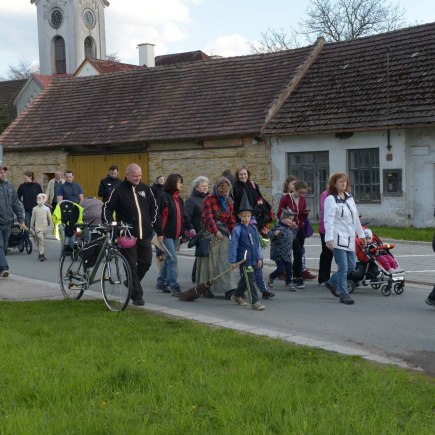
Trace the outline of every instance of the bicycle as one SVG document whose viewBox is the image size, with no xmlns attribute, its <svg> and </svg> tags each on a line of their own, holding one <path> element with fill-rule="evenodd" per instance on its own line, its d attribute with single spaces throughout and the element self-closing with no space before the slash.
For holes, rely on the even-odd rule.
<svg viewBox="0 0 435 435">
<path fill-rule="evenodd" d="M 75 241 L 72 249 L 66 245 L 60 258 L 59 269 L 60 286 L 64 297 L 68 299 L 79 300 L 83 294 L 91 285 L 100 281 L 103 299 L 109 310 L 114 311 L 123 311 L 128 305 L 132 291 L 132 278 L 130 266 L 125 258 L 120 252 L 115 241 L 120 231 L 127 231 L 130 226 L 125 224 L 114 222 L 109 225 L 90 225 L 76 224 Z M 86 242 L 88 232 L 93 230 L 101 234 L 97 239 Z M 90 261 L 87 255 L 93 247 L 99 254 Z M 100 265 L 104 262 L 100 278 L 96 278 Z"/>
</svg>

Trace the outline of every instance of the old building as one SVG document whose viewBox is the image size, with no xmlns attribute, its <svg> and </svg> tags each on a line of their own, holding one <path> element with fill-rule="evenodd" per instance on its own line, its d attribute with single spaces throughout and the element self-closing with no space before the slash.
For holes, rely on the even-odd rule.
<svg viewBox="0 0 435 435">
<path fill-rule="evenodd" d="M 190 62 L 152 68 L 142 68 L 96 76 L 55 79 L 24 113 L 10 127 L 0 138 L 5 150 L 5 160 L 10 168 L 10 179 L 15 183 L 23 170 L 30 167 L 35 171 L 38 181 L 45 183 L 57 167 L 74 169 L 77 180 L 84 186 L 86 194 L 96 194 L 98 180 L 106 175 L 107 168 L 114 163 L 123 168 L 128 162 L 135 161 L 142 166 L 145 180 L 151 180 L 158 174 L 181 173 L 185 178 L 185 194 L 190 193 L 190 182 L 198 175 L 203 174 L 213 179 L 225 169 L 233 169 L 241 163 L 247 163 L 251 168 L 255 178 L 266 194 L 271 192 L 270 146 L 259 135 L 261 128 L 291 86 L 295 86 L 321 50 L 323 41 L 319 41 L 316 45 L 286 52 L 214 60 Z"/>
<path fill-rule="evenodd" d="M 309 182 L 311 189 L 311 208 L 316 216 L 318 195 L 324 190 L 329 173 L 340 171 L 349 172 L 359 211 L 373 223 L 384 223 L 395 225 L 433 226 L 433 215 L 435 199 L 435 24 L 433 23 L 349 41 L 325 45 L 321 53 L 305 75 L 298 88 L 293 91 L 262 132 L 273 139 L 272 157 L 273 191 L 279 193 L 284 177 L 291 172 Z"/>
</svg>

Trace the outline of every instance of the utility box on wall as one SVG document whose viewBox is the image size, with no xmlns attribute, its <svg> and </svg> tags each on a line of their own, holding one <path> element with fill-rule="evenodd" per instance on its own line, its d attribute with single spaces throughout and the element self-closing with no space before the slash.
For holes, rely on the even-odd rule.
<svg viewBox="0 0 435 435">
<path fill-rule="evenodd" d="M 402 169 L 383 169 L 383 190 L 384 196 L 400 196 L 403 194 L 402 183 Z"/>
</svg>

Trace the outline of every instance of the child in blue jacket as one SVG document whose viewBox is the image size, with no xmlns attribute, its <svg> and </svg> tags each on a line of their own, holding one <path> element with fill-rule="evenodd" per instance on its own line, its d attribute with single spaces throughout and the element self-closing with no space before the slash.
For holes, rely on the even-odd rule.
<svg viewBox="0 0 435 435">
<path fill-rule="evenodd" d="M 246 253 L 246 260 L 239 266 L 241 276 L 236 290 L 231 298 L 231 300 L 242 306 L 247 305 L 243 298 L 244 293 L 247 291 L 250 304 L 253 309 L 259 311 L 265 309 L 265 306 L 260 303 L 255 285 L 254 267 L 262 268 L 263 254 L 260 244 L 260 241 L 257 228 L 250 223 L 252 213 L 252 209 L 247 200 L 244 206 L 243 198 L 238 213 L 240 221 L 236 226 L 231 234 L 231 241 L 229 255 L 229 260 L 234 269 L 238 267 L 237 263 L 245 258 Z"/>
</svg>

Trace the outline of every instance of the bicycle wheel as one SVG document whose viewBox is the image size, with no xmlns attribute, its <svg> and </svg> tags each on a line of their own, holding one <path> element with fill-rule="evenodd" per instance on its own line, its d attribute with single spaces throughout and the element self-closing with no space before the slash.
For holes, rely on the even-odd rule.
<svg viewBox="0 0 435 435">
<path fill-rule="evenodd" d="M 127 306 L 131 297 L 132 287 L 132 279 L 130 266 L 124 256 L 116 251 L 109 255 L 111 255 L 110 259 L 106 261 L 103 268 L 101 280 L 101 283 L 103 298 L 106 305 L 111 311 L 123 311 Z"/>
<path fill-rule="evenodd" d="M 83 265 L 83 260 L 75 254 L 76 255 L 63 255 L 60 260 L 59 271 L 59 279 L 61 290 L 65 298 L 77 300 L 80 299 L 87 287 L 87 280 Z"/>
</svg>

